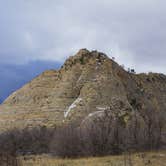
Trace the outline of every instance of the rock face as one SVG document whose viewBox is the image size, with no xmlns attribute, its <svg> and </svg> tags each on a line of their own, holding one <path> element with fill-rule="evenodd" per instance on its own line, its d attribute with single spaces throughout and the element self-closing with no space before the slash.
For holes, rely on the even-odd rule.
<svg viewBox="0 0 166 166">
<path fill-rule="evenodd" d="M 14 127 L 23 127 L 41 125 L 49 126 L 60 125 L 65 122 L 71 120 L 82 120 L 94 113 L 98 111 L 102 111 L 106 108 L 111 106 L 118 107 L 122 112 L 143 109 L 149 104 L 157 111 L 162 111 L 166 110 L 166 76 L 162 74 L 157 74 L 153 73 L 147 74 L 134 74 L 126 72 L 123 68 L 111 59 L 110 59 L 103 53 L 95 51 L 91 52 L 85 49 L 82 49 L 74 56 L 69 57 L 59 71 L 53 70 L 46 71 L 9 96 L 0 107 L 0 127 L 3 129 Z"/>
</svg>

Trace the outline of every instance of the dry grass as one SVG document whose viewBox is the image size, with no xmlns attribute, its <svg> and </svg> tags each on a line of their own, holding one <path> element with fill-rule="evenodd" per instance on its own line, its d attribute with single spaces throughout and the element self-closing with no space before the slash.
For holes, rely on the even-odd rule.
<svg viewBox="0 0 166 166">
<path fill-rule="evenodd" d="M 21 162 L 23 166 L 166 166 L 166 151 L 162 151 L 158 152 L 138 153 L 132 154 L 131 155 L 126 154 L 119 156 L 96 157 L 91 158 L 71 159 L 58 159 L 47 155 L 37 156 L 29 156 L 21 157 Z"/>
</svg>

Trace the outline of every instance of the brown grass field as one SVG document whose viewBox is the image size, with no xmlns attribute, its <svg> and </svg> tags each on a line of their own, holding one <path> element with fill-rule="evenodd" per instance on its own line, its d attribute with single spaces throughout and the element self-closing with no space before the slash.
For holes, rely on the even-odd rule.
<svg viewBox="0 0 166 166">
<path fill-rule="evenodd" d="M 157 152 L 149 152 L 141 153 L 125 154 L 118 156 L 97 157 L 84 158 L 76 159 L 60 159 L 46 155 L 36 156 L 28 156 L 20 157 L 20 159 L 21 165 L 26 166 L 166 166 L 166 151 L 161 151 Z"/>
</svg>

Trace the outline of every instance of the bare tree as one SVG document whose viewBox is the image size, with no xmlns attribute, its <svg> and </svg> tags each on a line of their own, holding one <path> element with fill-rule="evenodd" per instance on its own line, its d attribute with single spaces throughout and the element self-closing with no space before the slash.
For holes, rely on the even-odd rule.
<svg viewBox="0 0 166 166">
<path fill-rule="evenodd" d="M 70 124 L 68 126 L 64 126 L 57 129 L 53 137 L 53 141 L 52 141 L 50 146 L 51 150 L 51 152 L 58 156 L 63 157 L 77 157 L 81 156 L 82 152 L 81 145 L 81 141 L 80 137 L 79 132 L 75 126 L 76 125 Z"/>
</svg>

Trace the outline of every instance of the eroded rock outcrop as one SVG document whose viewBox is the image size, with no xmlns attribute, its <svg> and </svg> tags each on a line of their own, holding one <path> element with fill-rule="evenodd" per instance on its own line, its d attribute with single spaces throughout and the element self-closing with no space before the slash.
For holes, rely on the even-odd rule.
<svg viewBox="0 0 166 166">
<path fill-rule="evenodd" d="M 147 103 L 153 106 L 156 111 L 162 111 L 166 110 L 166 76 L 162 74 L 156 74 L 152 73 L 148 74 L 133 74 L 126 71 L 119 65 L 103 53 L 95 51 L 89 51 L 85 49 L 82 49 L 74 56 L 69 57 L 61 68 L 57 71 L 53 70 L 46 71 L 28 83 L 20 89 L 9 96 L 0 107 L 0 124 L 1 128 L 21 127 L 41 125 L 51 126 L 58 125 L 71 120 L 79 120 L 81 121 L 94 112 L 98 111 L 102 111 L 102 109 L 106 108 L 118 103 L 118 108 L 121 108 L 122 112 L 129 112 L 133 110 L 139 110 L 144 109 L 147 105 Z"/>
</svg>

